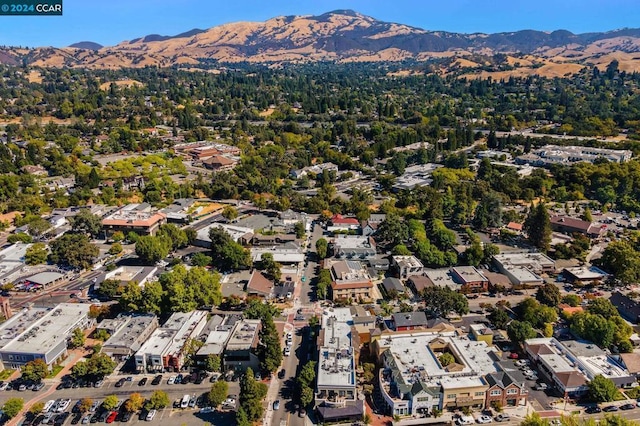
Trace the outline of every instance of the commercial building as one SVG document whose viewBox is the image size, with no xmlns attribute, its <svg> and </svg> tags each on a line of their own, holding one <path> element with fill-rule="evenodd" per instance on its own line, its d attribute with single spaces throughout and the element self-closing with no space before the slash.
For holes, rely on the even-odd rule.
<svg viewBox="0 0 640 426">
<path fill-rule="evenodd" d="M 154 235 L 162 224 L 167 223 L 167 219 L 164 213 L 152 211 L 151 206 L 147 203 L 131 204 L 123 207 L 102 220 L 102 226 L 107 238 L 117 232 L 122 232 L 126 235 L 130 232 L 134 232 L 140 235 Z"/>
<path fill-rule="evenodd" d="M 202 165 L 206 168 L 218 172 L 225 171 L 229 171 L 233 169 L 239 161 L 240 159 L 239 157 L 235 157 L 228 155 L 214 155 L 202 161 Z"/>
<path fill-rule="evenodd" d="M 424 275 L 431 281 L 432 285 L 443 287 L 448 287 L 456 292 L 460 289 L 460 285 L 454 280 L 451 270 L 448 268 L 441 268 L 439 269 L 424 269 Z"/>
<path fill-rule="evenodd" d="M 331 240 L 331 248 L 334 256 L 338 259 L 358 259 L 365 260 L 375 258 L 376 254 L 376 245 L 373 237 L 344 235 L 338 235 Z"/>
<path fill-rule="evenodd" d="M 508 407 L 525 406 L 527 402 L 529 392 L 526 386 L 525 379 L 519 371 L 514 371 L 505 370 L 489 374 L 484 377 L 487 382 L 489 387 L 486 393 L 486 407 L 493 407 L 497 406 L 504 407 Z"/>
<path fill-rule="evenodd" d="M 404 173 L 396 179 L 392 189 L 397 192 L 404 190 L 410 190 L 420 186 L 429 186 L 433 180 L 431 177 L 432 173 L 438 168 L 443 167 L 441 164 L 427 163 L 428 164 L 417 165 L 406 167 Z"/>
<path fill-rule="evenodd" d="M 254 263 L 260 262 L 263 254 L 270 253 L 273 257 L 274 261 L 283 265 L 294 265 L 299 264 L 304 261 L 305 255 L 301 248 L 295 244 L 289 244 L 285 245 L 272 247 L 257 247 L 251 248 L 251 256 Z"/>
<path fill-rule="evenodd" d="M 261 327 L 261 320 L 256 320 L 245 319 L 236 322 L 227 341 L 223 356 L 223 363 L 225 371 L 229 371 L 244 372 L 249 367 L 258 372 L 260 363 L 257 353 L 259 342 L 259 334 Z"/>
<path fill-rule="evenodd" d="M 64 275 L 58 272 L 50 271 L 41 272 L 29 277 L 24 280 L 25 285 L 34 285 L 43 288 L 54 284 L 60 282 L 64 279 Z"/>
<path fill-rule="evenodd" d="M 162 327 L 156 329 L 135 354 L 135 361 L 137 370 L 141 372 L 146 371 L 179 371 L 183 365 L 185 345 L 189 339 L 198 337 L 206 324 L 207 320 L 207 311 L 194 311 L 189 313 L 181 313 L 179 312 L 172 314 Z"/>
<path fill-rule="evenodd" d="M 149 281 L 153 279 L 158 271 L 158 268 L 154 266 L 121 266 L 111 271 L 107 272 L 104 276 L 104 280 L 113 280 L 120 281 L 123 286 L 132 281 L 137 282 L 142 287 Z"/>
<path fill-rule="evenodd" d="M 431 412 L 435 409 L 441 410 L 466 407 L 483 408 L 486 400 L 486 391 L 489 386 L 484 376 L 498 371 L 494 362 L 499 358 L 485 342 L 474 342 L 465 337 L 459 337 L 453 332 L 438 333 L 413 331 L 409 333 L 388 334 L 375 342 L 382 367 L 379 378 L 382 397 L 394 415 L 415 415 Z M 453 356 L 454 362 L 443 365 L 440 360 L 445 353 Z"/>
<path fill-rule="evenodd" d="M 406 279 L 410 276 L 415 275 L 420 275 L 423 273 L 424 267 L 420 260 L 413 256 L 404 256 L 396 255 L 392 257 L 392 264 L 398 272 L 398 276 L 402 279 Z"/>
<path fill-rule="evenodd" d="M 451 268 L 452 278 L 462 286 L 472 292 L 486 292 L 488 289 L 488 279 L 477 269 L 473 266 L 460 266 Z"/>
<path fill-rule="evenodd" d="M 102 352 L 119 361 L 126 360 L 138 350 L 147 340 L 159 325 L 157 316 L 150 314 L 121 314 L 114 319 L 107 319 L 102 321 L 97 327 L 98 330 L 105 330 L 110 336 L 104 343 L 102 347 Z"/>
<path fill-rule="evenodd" d="M 537 365 L 540 371 L 562 395 L 573 397 L 583 395 L 588 389 L 586 384 L 599 374 L 610 379 L 620 387 L 632 386 L 636 381 L 635 377 L 625 369 L 623 363 L 604 352 L 593 343 L 576 341 L 565 341 L 561 342 L 554 338 L 537 338 L 525 340 L 525 352 Z"/>
<path fill-rule="evenodd" d="M 230 236 L 232 240 L 241 244 L 248 244 L 251 240 L 254 234 L 253 229 L 239 226 L 220 223 L 217 222 L 198 230 L 194 245 L 207 248 L 211 248 L 211 240 L 209 236 L 209 231 L 214 228 L 221 228 Z"/>
<path fill-rule="evenodd" d="M 257 270 L 253 270 L 249 279 L 246 290 L 248 296 L 256 296 L 261 297 L 266 299 L 270 299 L 273 297 L 274 287 L 274 282 L 265 277 L 261 272 Z"/>
<path fill-rule="evenodd" d="M 632 299 L 626 295 L 619 292 L 615 292 L 611 294 L 609 301 L 616 307 L 616 308 L 622 317 L 635 324 L 640 323 L 640 303 Z"/>
<path fill-rule="evenodd" d="M 331 289 L 332 291 L 332 298 L 334 301 L 350 299 L 354 301 L 372 301 L 372 296 L 373 284 L 370 276 L 366 268 L 359 261 L 335 261 L 330 264 L 332 279 Z"/>
<path fill-rule="evenodd" d="M 610 275 L 595 266 L 580 266 L 582 267 L 564 268 L 562 274 L 568 282 L 580 285 L 585 285 L 604 282 L 608 277 Z"/>
<path fill-rule="evenodd" d="M 19 368 L 26 363 L 38 359 L 43 359 L 49 367 L 66 355 L 68 342 L 74 330 L 78 328 L 84 330 L 90 327 L 95 321 L 88 316 L 90 304 L 63 303 L 49 309 L 25 308 L 0 326 L 0 357 L 5 368 Z"/>
<path fill-rule="evenodd" d="M 493 256 L 493 262 L 501 273 L 507 276 L 513 285 L 539 285 L 545 283 L 540 274 L 545 273 L 555 273 L 555 262 L 545 254 L 537 252 L 525 252 L 523 253 L 503 253 Z"/>
<path fill-rule="evenodd" d="M 353 217 L 345 217 L 339 214 L 334 214 L 330 219 L 327 228 L 327 232 L 343 232 L 356 231 L 360 230 L 360 223 L 357 218 Z"/>
<path fill-rule="evenodd" d="M 606 225 L 594 223 L 580 219 L 566 216 L 551 216 L 550 221 L 551 227 L 553 231 L 569 234 L 573 234 L 575 233 L 584 235 L 591 238 L 595 238 L 599 237 L 601 233 L 605 231 Z"/>
<path fill-rule="evenodd" d="M 521 164 L 530 164 L 536 166 L 549 166 L 553 164 L 573 164 L 581 162 L 587 162 L 592 163 L 598 159 L 606 159 L 615 163 L 621 163 L 629 161 L 632 157 L 632 151 L 628 150 L 620 150 L 599 148 L 584 146 L 568 146 L 546 145 L 538 149 L 532 150 L 530 153 L 522 155 L 516 158 L 516 163 Z"/>
<path fill-rule="evenodd" d="M 25 257 L 27 249 L 32 245 L 30 244 L 16 243 L 0 250 L 0 283 L 4 284 L 12 281 L 18 276 L 25 266 Z"/>
<path fill-rule="evenodd" d="M 322 318 L 322 329 L 318 339 L 319 355 L 315 399 L 317 412 L 323 422 L 332 422 L 348 420 L 360 420 L 364 414 L 364 408 L 363 401 L 358 398 L 356 375 L 355 345 L 359 344 L 353 340 L 357 338 L 353 325 L 353 318 L 349 308 L 337 308 L 324 312 Z"/>
</svg>

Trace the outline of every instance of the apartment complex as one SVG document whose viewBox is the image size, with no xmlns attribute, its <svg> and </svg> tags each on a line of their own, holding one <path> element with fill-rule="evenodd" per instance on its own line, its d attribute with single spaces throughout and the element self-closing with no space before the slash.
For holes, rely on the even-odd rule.
<svg viewBox="0 0 640 426">
<path fill-rule="evenodd" d="M 397 270 L 398 274 L 401 279 L 406 279 L 413 275 L 420 275 L 423 273 L 424 267 L 422 263 L 414 256 L 410 255 L 404 256 L 396 255 L 392 257 L 392 266 Z"/>
<path fill-rule="evenodd" d="M 257 355 L 257 350 L 259 342 L 259 332 L 261 328 L 261 320 L 254 320 L 245 319 L 235 323 L 234 327 L 230 334 L 229 339 L 227 340 L 223 359 L 225 370 L 233 370 L 241 373 L 250 367 L 255 371 L 259 370 L 260 361 Z"/>
<path fill-rule="evenodd" d="M 364 260 L 376 257 L 376 245 L 374 240 L 372 237 L 362 236 L 338 235 L 330 242 L 334 257 L 338 259 L 360 259 Z"/>
<path fill-rule="evenodd" d="M 354 301 L 368 301 L 372 300 L 372 296 L 373 284 L 370 276 L 364 265 L 356 261 L 338 261 L 331 263 L 330 267 L 332 278 L 331 291 L 332 289 L 332 297 L 333 301 L 350 299 Z"/>
<path fill-rule="evenodd" d="M 522 155 L 516 158 L 516 164 L 529 164 L 535 166 L 549 166 L 553 164 L 572 164 L 582 162 L 587 162 L 591 163 L 598 159 L 606 159 L 615 163 L 621 163 L 629 161 L 632 157 L 633 153 L 629 150 L 620 150 L 599 148 L 584 146 L 568 146 L 546 145 L 538 149 L 532 150 L 530 153 Z"/>
</svg>

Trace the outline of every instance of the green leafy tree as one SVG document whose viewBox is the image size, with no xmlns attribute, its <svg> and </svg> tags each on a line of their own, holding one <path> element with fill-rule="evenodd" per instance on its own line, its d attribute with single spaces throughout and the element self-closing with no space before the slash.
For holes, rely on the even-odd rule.
<svg viewBox="0 0 640 426">
<path fill-rule="evenodd" d="M 527 233 L 529 242 L 542 251 L 545 252 L 549 250 L 551 239 L 551 228 L 549 215 L 546 206 L 540 201 L 536 206 L 532 207 L 531 210 L 524 223 L 524 229 Z"/>
<path fill-rule="evenodd" d="M 408 228 L 406 223 L 396 214 L 389 214 L 379 225 L 376 235 L 376 239 L 382 243 L 391 247 L 393 247 L 403 243 L 408 240 Z"/>
<path fill-rule="evenodd" d="M 216 260 L 216 266 L 222 270 L 237 270 L 249 268 L 252 263 L 250 252 L 236 242 L 232 240 L 228 233 L 222 228 L 212 228 L 209 232 L 209 236 L 212 242 L 211 247 L 212 258 Z"/>
<path fill-rule="evenodd" d="M 145 402 L 145 398 L 139 393 L 132 393 L 124 404 L 124 409 L 127 411 L 132 413 L 141 410 Z"/>
<path fill-rule="evenodd" d="M 262 326 L 260 330 L 260 340 L 261 344 L 259 352 L 262 370 L 273 373 L 278 369 L 282 361 L 283 356 L 281 347 L 279 334 L 271 316 L 267 316 L 262 319 Z"/>
<path fill-rule="evenodd" d="M 92 238 L 98 236 L 102 229 L 102 219 L 98 216 L 92 213 L 87 209 L 81 209 L 79 213 L 69 219 L 70 224 L 73 232 L 87 235 Z"/>
<path fill-rule="evenodd" d="M 46 378 L 49 372 L 48 366 L 44 360 L 40 359 L 36 359 L 28 362 L 22 367 L 22 378 L 28 381 L 39 382 Z"/>
<path fill-rule="evenodd" d="M 613 381 L 601 375 L 597 375 L 587 384 L 588 388 L 588 395 L 589 399 L 595 402 L 607 402 L 614 401 L 618 395 L 618 391 L 617 387 Z"/>
<path fill-rule="evenodd" d="M 157 235 L 159 237 L 166 237 L 166 241 L 170 241 L 171 252 L 179 248 L 186 247 L 189 243 L 188 238 L 185 232 L 174 224 L 164 224 L 160 226 Z"/>
<path fill-rule="evenodd" d="M 120 291 L 120 281 L 109 279 L 107 279 L 101 282 L 97 292 L 101 295 L 108 298 L 112 298 L 116 296 Z"/>
<path fill-rule="evenodd" d="M 281 265 L 274 261 L 273 255 L 270 253 L 263 253 L 261 257 L 260 267 L 264 272 L 267 278 L 278 283 L 281 278 Z"/>
<path fill-rule="evenodd" d="M 536 337 L 536 333 L 531 324 L 525 321 L 521 321 L 513 320 L 507 327 L 507 333 L 511 341 L 515 344 L 522 344 L 525 340 L 530 339 Z"/>
<path fill-rule="evenodd" d="M 210 265 L 212 262 L 212 257 L 200 252 L 194 254 L 191 258 L 191 264 L 194 266 L 199 266 L 204 267 Z"/>
<path fill-rule="evenodd" d="M 44 402 L 36 402 L 29 408 L 28 412 L 34 417 L 41 413 L 44 409 Z"/>
<path fill-rule="evenodd" d="M 294 231 L 296 235 L 296 238 L 300 239 L 304 238 L 305 232 L 306 231 L 305 228 L 304 224 L 301 222 L 296 222 L 294 225 Z"/>
<path fill-rule="evenodd" d="M 499 329 L 505 329 L 507 325 L 511 319 L 505 310 L 496 308 L 491 311 L 488 317 L 492 324 L 493 324 Z"/>
<path fill-rule="evenodd" d="M 303 386 L 300 390 L 300 402 L 303 407 L 308 407 L 313 401 L 314 397 L 314 393 L 313 389 L 307 386 Z"/>
<path fill-rule="evenodd" d="M 602 317 L 607 318 L 618 317 L 619 313 L 615 306 L 611 302 L 610 300 L 602 298 L 597 298 L 589 301 L 586 308 L 589 313 L 597 315 L 601 315 Z"/>
<path fill-rule="evenodd" d="M 538 288 L 536 295 L 536 300 L 538 300 L 541 304 L 553 307 L 557 307 L 561 300 L 561 296 L 560 291 L 556 285 L 552 283 L 547 283 L 542 286 Z"/>
<path fill-rule="evenodd" d="M 140 236 L 135 243 L 135 249 L 136 253 L 144 262 L 151 263 L 155 263 L 165 258 L 171 250 L 172 246 L 171 240 L 164 236 Z"/>
<path fill-rule="evenodd" d="M 227 397 L 228 393 L 228 385 L 226 381 L 220 380 L 213 384 L 209 393 L 208 394 L 208 399 L 212 407 L 216 407 L 223 403 Z"/>
<path fill-rule="evenodd" d="M 445 367 L 455 362 L 455 357 L 450 353 L 446 352 L 439 356 L 438 359 L 440 363 L 443 367 Z"/>
<path fill-rule="evenodd" d="M 119 402 L 118 397 L 115 395 L 110 395 L 106 396 L 102 404 L 103 408 L 108 411 L 111 411 L 115 409 Z"/>
<path fill-rule="evenodd" d="M 125 236 L 123 232 L 121 231 L 117 231 L 113 233 L 111 237 L 111 240 L 115 242 L 121 242 L 125 240 Z"/>
<path fill-rule="evenodd" d="M 120 305 L 123 310 L 128 311 L 137 312 L 141 311 L 144 305 L 143 291 L 140 287 L 136 281 L 131 281 L 122 289 L 121 296 L 119 302 Z"/>
<path fill-rule="evenodd" d="M 75 348 L 82 347 L 85 343 L 85 335 L 82 329 L 78 328 L 77 328 L 73 330 L 70 342 L 70 347 Z"/>
<path fill-rule="evenodd" d="M 17 398 L 13 397 L 15 398 L 10 398 L 6 401 L 2 407 L 2 412 L 3 410 L 4 415 L 11 419 L 18 415 L 24 406 L 24 400 L 21 398 Z"/>
<path fill-rule="evenodd" d="M 52 263 L 66 265 L 79 269 L 87 269 L 91 267 L 95 258 L 99 255 L 99 250 L 97 246 L 91 244 L 87 236 L 82 234 L 64 234 L 63 236 L 50 243 L 51 252 L 48 258 Z"/>
<path fill-rule="evenodd" d="M 572 307 L 576 307 L 581 305 L 582 299 L 581 297 L 575 294 L 567 294 L 562 297 L 562 303 L 564 303 Z"/>
<path fill-rule="evenodd" d="M 460 316 L 469 312 L 468 301 L 464 295 L 456 292 L 448 287 L 434 286 L 425 288 L 422 292 L 422 297 L 425 302 L 425 306 L 427 311 L 431 312 L 434 316 L 446 318 L 450 312 L 455 312 Z"/>
<path fill-rule="evenodd" d="M 46 220 L 38 216 L 28 223 L 28 231 L 30 235 L 37 238 L 42 237 L 48 230 L 52 228 L 52 225 Z"/>
<path fill-rule="evenodd" d="M 123 248 L 121 244 L 117 242 L 114 242 L 109 249 L 108 253 L 112 255 L 116 255 L 122 252 L 123 250 Z"/>
<path fill-rule="evenodd" d="M 267 387 L 262 383 L 256 381 L 253 372 L 251 368 L 247 368 L 245 373 L 240 380 L 240 406 L 246 414 L 248 420 L 253 422 L 263 417 L 264 408 L 262 402 L 267 393 Z"/>
<path fill-rule="evenodd" d="M 163 391 L 159 390 L 153 392 L 153 393 L 146 403 L 145 408 L 149 410 L 154 409 L 161 409 L 165 407 L 169 406 L 170 402 L 168 394 Z"/>
<path fill-rule="evenodd" d="M 205 367 L 207 371 L 216 372 L 220 371 L 221 365 L 221 357 L 215 354 L 211 354 L 207 356 L 205 363 Z"/>
<path fill-rule="evenodd" d="M 12 244 L 18 243 L 19 242 L 27 244 L 32 242 L 32 238 L 29 234 L 23 233 L 15 233 L 17 234 L 12 234 L 7 237 L 7 241 Z"/>
<path fill-rule="evenodd" d="M 636 251 L 632 244 L 626 240 L 613 241 L 603 250 L 601 258 L 597 259 L 596 263 L 612 275 L 623 284 L 637 283 L 640 279 L 640 252 Z"/>
<path fill-rule="evenodd" d="M 325 259 L 327 256 L 328 244 L 327 240 L 323 238 L 319 238 L 316 242 L 315 246 L 317 255 L 321 259 Z"/>
<path fill-rule="evenodd" d="M 48 252 L 46 245 L 43 243 L 36 243 L 31 246 L 27 248 L 25 255 L 25 263 L 29 265 L 37 265 L 42 264 L 47 262 Z"/>
<path fill-rule="evenodd" d="M 238 216 L 238 212 L 236 208 L 232 206 L 228 205 L 223 208 L 222 215 L 227 221 L 231 221 L 235 220 Z"/>
<path fill-rule="evenodd" d="M 392 251 L 392 255 L 405 256 L 412 255 L 412 253 L 404 244 L 400 244 L 393 247 Z"/>
</svg>

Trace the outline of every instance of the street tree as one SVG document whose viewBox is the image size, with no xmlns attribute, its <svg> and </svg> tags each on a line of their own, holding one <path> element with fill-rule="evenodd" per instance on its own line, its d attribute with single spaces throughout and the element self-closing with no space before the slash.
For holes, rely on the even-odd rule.
<svg viewBox="0 0 640 426">
<path fill-rule="evenodd" d="M 510 339 L 513 343 L 518 345 L 522 344 L 525 340 L 533 338 L 537 335 L 531 324 L 525 321 L 521 321 L 513 320 L 507 327 L 507 333 Z"/>
<path fill-rule="evenodd" d="M 205 364 L 205 369 L 208 371 L 212 372 L 216 372 L 220 371 L 221 365 L 221 357 L 215 354 L 209 354 L 206 359 Z"/>
<path fill-rule="evenodd" d="M 294 231 L 296 235 L 296 238 L 300 239 L 304 238 L 305 232 L 306 231 L 303 222 L 296 222 L 294 225 Z"/>
<path fill-rule="evenodd" d="M 106 279 L 101 282 L 99 287 L 97 290 L 98 293 L 103 296 L 110 299 L 116 296 L 121 290 L 120 285 L 120 281 L 111 279 Z"/>
<path fill-rule="evenodd" d="M 124 405 L 125 410 L 132 413 L 141 410 L 145 402 L 145 398 L 141 394 L 136 392 L 131 394 L 127 400 Z"/>
<path fill-rule="evenodd" d="M 75 328 L 72 333 L 71 341 L 70 342 L 70 346 L 73 348 L 78 348 L 84 345 L 85 341 L 85 335 L 82 329 L 80 328 Z"/>
<path fill-rule="evenodd" d="M 319 238 L 316 242 L 315 246 L 317 254 L 320 259 L 323 259 L 327 257 L 328 244 L 327 240 L 323 238 Z"/>
<path fill-rule="evenodd" d="M 165 258 L 171 250 L 172 246 L 171 240 L 165 236 L 140 236 L 135 244 L 135 250 L 140 259 L 148 263 L 155 263 Z"/>
<path fill-rule="evenodd" d="M 223 403 L 227 397 L 228 393 L 228 385 L 226 381 L 222 380 L 218 380 L 213 384 L 209 393 L 208 394 L 208 399 L 212 407 L 216 407 Z"/>
<path fill-rule="evenodd" d="M 21 371 L 22 373 L 22 379 L 27 380 L 25 381 L 39 382 L 46 378 L 49 372 L 49 368 L 44 360 L 38 358 L 32 361 L 27 362 L 23 367 Z"/>
<path fill-rule="evenodd" d="M 114 395 L 109 395 L 107 396 L 106 396 L 102 404 L 103 408 L 108 411 L 111 411 L 115 409 L 119 402 L 118 396 Z"/>
<path fill-rule="evenodd" d="M 164 224 L 160 226 L 157 235 L 159 237 L 166 237 L 166 240 L 170 242 L 171 251 L 175 251 L 176 249 L 185 247 L 189 244 L 188 237 L 185 232 L 185 231 L 178 227 L 174 224 Z"/>
<path fill-rule="evenodd" d="M 93 400 L 91 398 L 85 397 L 80 400 L 80 404 L 78 406 L 78 410 L 82 413 L 88 412 L 91 408 L 93 404 Z"/>
<path fill-rule="evenodd" d="M 35 402 L 29 409 L 28 412 L 34 417 L 41 413 L 44 409 L 44 402 Z"/>
<path fill-rule="evenodd" d="M 212 262 L 212 257 L 200 252 L 194 254 L 191 258 L 191 264 L 194 266 L 199 266 L 204 267 L 210 265 Z"/>
<path fill-rule="evenodd" d="M 50 243 L 51 252 L 49 256 L 49 262 L 61 265 L 67 265 L 79 269 L 88 269 L 93 265 L 94 259 L 99 255 L 99 250 L 97 246 L 91 243 L 86 235 L 80 234 L 66 234 Z"/>
<path fill-rule="evenodd" d="M 231 221 L 235 220 L 238 216 L 238 212 L 236 208 L 232 206 L 228 205 L 223 208 L 222 215 L 226 220 L 231 222 Z"/>
<path fill-rule="evenodd" d="M 597 375 L 587 384 L 588 390 L 588 395 L 589 399 L 597 403 L 604 402 L 610 402 L 615 400 L 619 392 L 615 383 L 611 380 L 601 375 Z"/>
<path fill-rule="evenodd" d="M 149 410 L 154 409 L 161 409 L 168 406 L 170 402 L 168 394 L 163 391 L 159 390 L 153 392 L 153 393 L 145 404 L 145 408 Z"/>
<path fill-rule="evenodd" d="M 505 329 L 508 323 L 511 319 L 505 310 L 497 308 L 494 308 L 488 316 L 488 318 L 494 326 L 495 325 L 498 329 Z"/>
</svg>

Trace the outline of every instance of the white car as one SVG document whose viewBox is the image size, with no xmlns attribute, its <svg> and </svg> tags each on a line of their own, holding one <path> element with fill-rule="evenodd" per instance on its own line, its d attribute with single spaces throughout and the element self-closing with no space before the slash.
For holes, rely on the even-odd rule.
<svg viewBox="0 0 640 426">
<path fill-rule="evenodd" d="M 290 356 L 290 354 L 291 350 L 289 346 L 287 346 L 284 350 L 284 356 Z"/>
<path fill-rule="evenodd" d="M 457 419 L 456 420 L 456 424 L 460 426 L 467 425 L 471 425 L 475 423 L 475 422 L 472 416 L 465 416 L 463 415 Z"/>
<path fill-rule="evenodd" d="M 477 423 L 482 424 L 492 423 L 492 419 L 490 416 L 486 415 L 482 415 L 477 418 Z"/>
<path fill-rule="evenodd" d="M 152 421 L 154 418 L 157 412 L 155 409 L 153 409 L 149 411 L 146 417 L 146 421 Z"/>
<path fill-rule="evenodd" d="M 58 403 L 56 410 L 56 412 L 62 413 L 63 412 L 69 407 L 71 400 L 72 399 L 61 399 Z"/>
<path fill-rule="evenodd" d="M 55 400 L 48 400 L 44 405 L 42 412 L 46 412 L 45 413 L 52 409 L 56 402 Z"/>
<path fill-rule="evenodd" d="M 0 391 L 3 391 L 7 389 L 9 385 L 9 382 L 2 382 L 4 383 L 0 384 Z"/>
<path fill-rule="evenodd" d="M 173 385 L 175 382 L 176 378 L 175 374 L 174 376 L 170 376 L 170 378 L 168 380 L 167 384 L 169 385 Z"/>
<path fill-rule="evenodd" d="M 529 365 L 529 360 L 522 359 L 517 361 L 516 362 L 515 364 L 520 367 L 526 366 Z"/>
<path fill-rule="evenodd" d="M 211 407 L 204 407 L 198 411 L 202 414 L 212 413 L 215 410 Z"/>
</svg>

